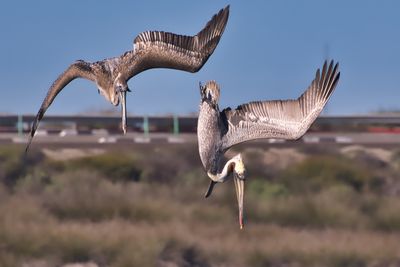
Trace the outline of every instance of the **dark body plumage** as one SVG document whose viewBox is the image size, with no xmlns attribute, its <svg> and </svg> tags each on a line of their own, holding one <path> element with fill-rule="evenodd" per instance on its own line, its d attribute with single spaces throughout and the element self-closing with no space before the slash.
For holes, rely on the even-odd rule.
<svg viewBox="0 0 400 267">
<path fill-rule="evenodd" d="M 114 105 L 118 105 L 120 101 L 124 101 L 125 94 L 129 89 L 127 83 L 129 79 L 143 71 L 154 68 L 167 68 L 181 70 L 194 73 L 200 70 L 214 51 L 223 33 L 227 23 L 229 15 L 229 5 L 215 14 L 201 31 L 194 36 L 190 36 L 178 35 L 173 33 L 160 31 L 148 31 L 140 33 L 134 40 L 134 49 L 125 53 L 121 56 L 107 59 L 91 63 L 79 60 L 68 67 L 54 82 L 51 86 L 44 100 L 32 125 L 29 142 L 27 148 L 28 149 L 40 121 L 46 111 L 60 91 L 73 80 L 77 78 L 84 78 L 95 82 L 101 94 Z"/>
</svg>

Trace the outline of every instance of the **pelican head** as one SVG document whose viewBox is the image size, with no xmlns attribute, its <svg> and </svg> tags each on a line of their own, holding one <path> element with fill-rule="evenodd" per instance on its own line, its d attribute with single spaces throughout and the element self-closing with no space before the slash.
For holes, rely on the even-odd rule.
<svg viewBox="0 0 400 267">
<path fill-rule="evenodd" d="M 233 169 L 233 173 L 237 175 L 241 179 L 245 179 L 246 173 L 246 169 L 243 162 L 241 154 L 237 154 L 236 156 L 231 159 L 234 163 Z"/>
<path fill-rule="evenodd" d="M 238 204 L 239 212 L 239 221 L 240 229 L 244 229 L 243 216 L 244 189 L 244 185 L 246 174 L 246 170 L 240 153 L 228 161 L 225 165 L 221 173 L 217 174 L 213 174 L 209 172 L 207 173 L 210 179 L 212 180 L 208 189 L 205 196 L 207 197 L 211 195 L 213 187 L 216 182 L 225 182 L 230 176 L 232 174 L 234 182 Z"/>
<path fill-rule="evenodd" d="M 123 91 L 122 87 L 121 86 L 117 86 L 113 85 L 111 89 L 110 87 L 109 94 L 109 98 L 108 100 L 110 101 L 112 105 L 117 106 L 119 105 L 121 98 L 121 94 Z"/>
<path fill-rule="evenodd" d="M 118 105 L 119 101 L 121 102 L 121 107 L 122 125 L 122 129 L 125 135 L 127 130 L 126 116 L 127 118 L 126 103 L 126 93 L 131 91 L 130 90 L 126 82 L 127 81 L 123 81 L 119 80 L 120 76 L 118 76 L 114 84 L 114 88 L 113 92 L 114 92 L 112 100 L 113 105 Z"/>
<path fill-rule="evenodd" d="M 120 99 L 119 94 L 116 93 L 116 89 L 115 88 L 112 84 L 106 87 L 103 85 L 98 84 L 97 86 L 98 88 L 98 93 L 101 95 L 114 106 L 118 106 L 119 104 Z"/>
<path fill-rule="evenodd" d="M 219 101 L 220 93 L 220 89 L 218 84 L 213 80 L 210 81 L 208 81 L 203 87 L 201 83 L 200 84 L 200 90 L 201 98 L 202 102 L 206 101 L 214 105 L 217 105 Z"/>
<path fill-rule="evenodd" d="M 108 80 L 107 81 L 107 82 L 102 81 L 101 83 L 97 83 L 98 88 L 99 92 L 100 93 L 110 102 L 115 106 L 118 106 L 121 102 L 122 128 L 123 131 L 125 135 L 126 133 L 126 127 L 127 129 L 126 122 L 127 113 L 126 110 L 126 93 L 131 91 L 130 90 L 125 80 L 124 82 L 121 78 L 119 74 L 113 83 Z"/>
</svg>

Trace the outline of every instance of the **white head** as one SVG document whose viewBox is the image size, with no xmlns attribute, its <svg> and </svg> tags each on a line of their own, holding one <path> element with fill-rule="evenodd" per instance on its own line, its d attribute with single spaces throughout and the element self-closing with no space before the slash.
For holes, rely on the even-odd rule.
<svg viewBox="0 0 400 267">
<path fill-rule="evenodd" d="M 229 161 L 232 161 L 234 165 L 233 168 L 232 173 L 237 174 L 239 177 L 244 179 L 246 172 L 246 171 L 242 158 L 241 154 L 240 153 L 238 154 Z"/>
<path fill-rule="evenodd" d="M 115 106 L 118 106 L 120 101 L 120 96 L 112 84 L 110 87 L 104 88 L 104 87 L 98 84 L 97 86 L 98 88 L 98 92 L 105 97 L 105 99 Z"/>
<path fill-rule="evenodd" d="M 214 105 L 218 105 L 220 94 L 220 88 L 218 84 L 213 80 L 207 82 L 206 83 L 203 87 L 201 83 L 199 84 L 200 88 L 201 100 L 202 102 L 206 101 Z"/>
<path fill-rule="evenodd" d="M 238 204 L 239 210 L 239 222 L 241 230 L 244 226 L 243 219 L 243 213 L 244 191 L 244 183 L 246 174 L 246 170 L 240 153 L 228 161 L 225 165 L 221 173 L 217 174 L 213 174 L 209 172 L 207 173 L 212 181 L 207 191 L 205 196 L 207 197 L 211 195 L 215 182 L 225 182 L 232 174 L 235 186 Z"/>
<path fill-rule="evenodd" d="M 110 102 L 115 106 L 119 105 L 120 101 L 122 102 L 122 94 L 130 91 L 126 82 L 126 81 L 121 78 L 121 74 L 117 74 L 119 75 L 113 80 L 109 76 L 106 78 L 97 81 L 97 85 L 99 93 L 102 95 Z"/>
<path fill-rule="evenodd" d="M 122 123 L 122 128 L 125 134 L 126 132 L 126 118 L 127 114 L 126 107 L 126 93 L 130 91 L 126 81 L 122 79 L 120 73 L 112 83 L 110 80 L 104 81 L 98 81 L 97 85 L 99 89 L 99 93 L 100 93 L 109 101 L 116 107 L 121 101 Z"/>
</svg>

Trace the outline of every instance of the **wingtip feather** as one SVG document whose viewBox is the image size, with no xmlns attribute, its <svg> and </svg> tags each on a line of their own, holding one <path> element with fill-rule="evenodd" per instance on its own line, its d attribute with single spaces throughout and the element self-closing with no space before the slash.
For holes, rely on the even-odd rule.
<svg viewBox="0 0 400 267">
<path fill-rule="evenodd" d="M 45 109 L 42 107 L 41 107 L 38 112 L 32 124 L 31 129 L 29 136 L 29 138 L 25 151 L 25 153 L 27 153 L 33 140 L 33 138 L 38 127 L 38 125 L 40 121 L 43 117 L 45 112 Z"/>
</svg>

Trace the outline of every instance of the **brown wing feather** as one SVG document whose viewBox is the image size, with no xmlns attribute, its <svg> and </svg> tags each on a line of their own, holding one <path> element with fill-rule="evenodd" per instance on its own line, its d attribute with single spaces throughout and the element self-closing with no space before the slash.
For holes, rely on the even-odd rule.
<svg viewBox="0 0 400 267">
<path fill-rule="evenodd" d="M 196 36 L 190 36 L 178 35 L 173 33 L 160 31 L 147 31 L 140 34 L 134 40 L 134 52 L 127 55 L 135 58 L 135 64 L 133 64 L 128 72 L 129 78 L 145 70 L 153 68 L 169 68 L 192 72 L 197 72 L 203 66 L 215 49 L 224 31 L 229 15 L 229 5 L 217 13 Z"/>
<path fill-rule="evenodd" d="M 320 69 L 317 70 L 315 78 L 307 90 L 296 100 L 288 100 L 262 101 L 252 102 L 238 106 L 236 110 L 226 109 L 221 112 L 228 129 L 222 140 L 224 150 L 236 144 L 254 139 L 265 138 L 298 139 L 305 133 L 320 113 L 337 85 L 340 75 L 338 71 L 338 63 L 333 68 L 333 62 L 332 60 L 328 68 L 326 61 L 324 65 L 320 76 Z"/>
<path fill-rule="evenodd" d="M 93 81 L 95 78 L 89 63 L 82 61 L 77 61 L 68 67 L 68 69 L 61 74 L 53 83 L 48 91 L 47 95 L 43 101 L 39 110 L 32 124 L 29 138 L 26 150 L 27 152 L 28 150 L 39 123 L 46 111 L 53 101 L 58 94 L 63 88 L 73 80 L 77 78 L 85 78 Z"/>
</svg>

